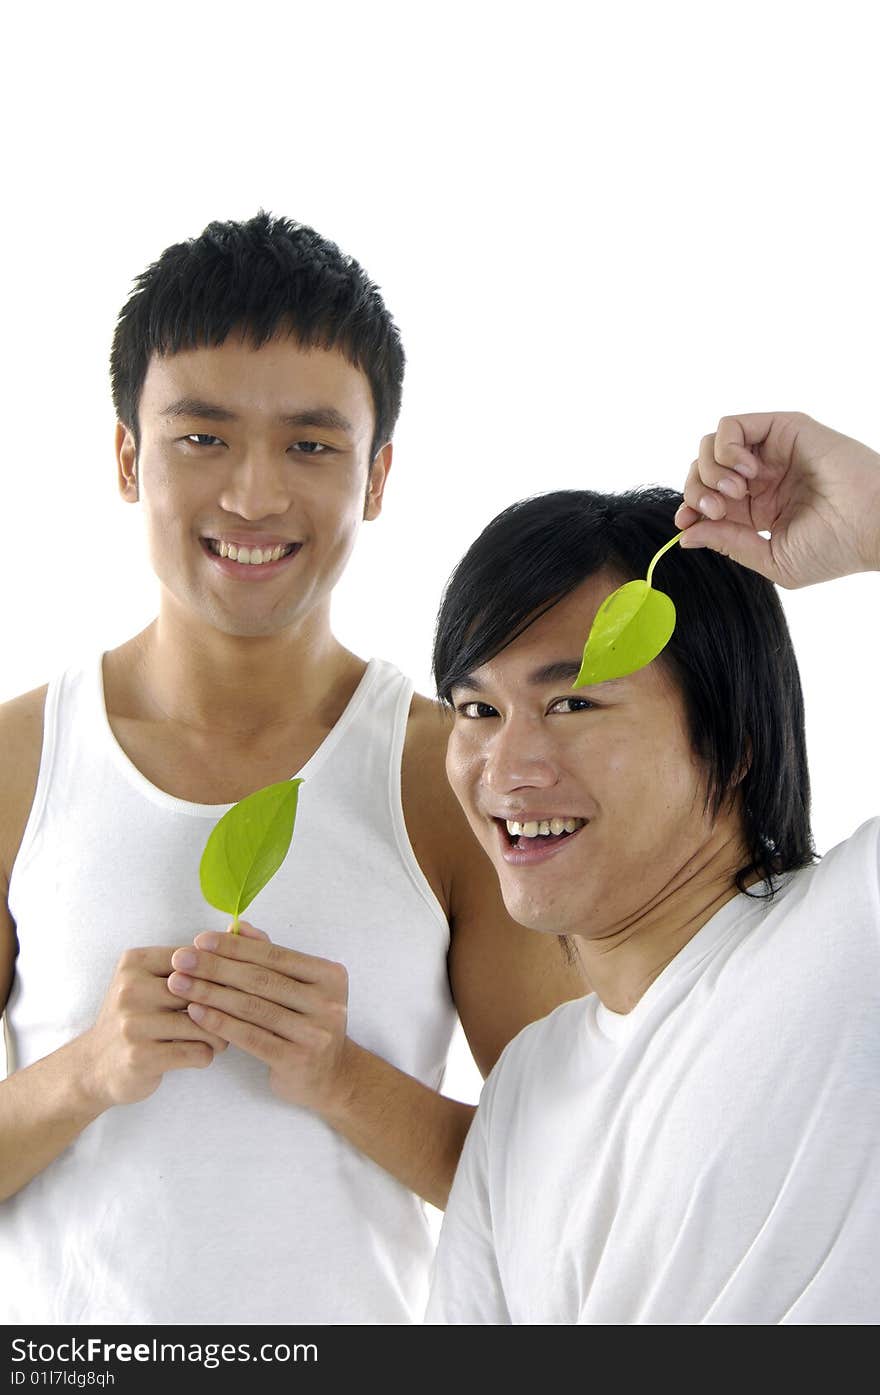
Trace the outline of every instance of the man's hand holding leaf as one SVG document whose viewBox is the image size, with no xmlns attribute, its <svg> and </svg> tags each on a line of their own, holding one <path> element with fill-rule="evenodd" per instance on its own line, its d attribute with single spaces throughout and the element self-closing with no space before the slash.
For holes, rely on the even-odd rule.
<svg viewBox="0 0 880 1395">
<path fill-rule="evenodd" d="M 682 548 L 708 546 L 789 589 L 880 567 L 880 454 L 800 413 L 776 412 L 723 417 L 716 431 L 704 437 L 684 485 L 684 503 L 675 516 L 676 525 L 686 530 L 681 540 Z"/>
</svg>

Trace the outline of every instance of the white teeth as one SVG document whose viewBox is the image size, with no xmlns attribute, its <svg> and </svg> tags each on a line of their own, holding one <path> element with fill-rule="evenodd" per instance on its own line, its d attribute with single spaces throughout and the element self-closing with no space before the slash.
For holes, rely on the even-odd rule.
<svg viewBox="0 0 880 1395">
<path fill-rule="evenodd" d="M 512 820 L 506 821 L 507 831 L 511 837 L 517 837 L 534 838 L 539 836 L 560 835 L 564 832 L 573 833 L 585 824 L 585 820 L 571 817 L 566 818 L 555 817 L 550 820 L 520 822 Z"/>
<path fill-rule="evenodd" d="M 208 539 L 210 550 L 221 557 L 226 557 L 243 565 L 263 565 L 280 560 L 283 556 L 287 555 L 291 545 L 287 544 L 279 544 L 271 548 L 250 548 L 218 540 Z"/>
</svg>

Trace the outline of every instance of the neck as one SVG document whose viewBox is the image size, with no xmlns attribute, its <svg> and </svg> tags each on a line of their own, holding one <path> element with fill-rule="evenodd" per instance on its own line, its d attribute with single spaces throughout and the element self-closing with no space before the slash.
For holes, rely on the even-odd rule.
<svg viewBox="0 0 880 1395">
<path fill-rule="evenodd" d="M 738 823 L 716 827 L 707 843 L 698 850 L 650 902 L 600 937 L 574 935 L 588 980 L 604 1005 L 612 1011 L 628 1014 L 658 976 L 695 935 L 738 891 L 734 881 L 735 872 L 748 861 Z M 761 879 L 754 874 L 749 886 Z"/>
<path fill-rule="evenodd" d="M 319 715 L 327 705 L 336 709 L 338 690 L 345 689 L 345 701 L 363 673 L 364 663 L 339 643 L 330 632 L 329 605 L 282 632 L 264 636 L 236 636 L 193 621 L 174 606 L 163 605 L 159 617 L 127 646 L 137 675 L 139 702 L 148 714 L 202 731 L 244 737 Z"/>
</svg>

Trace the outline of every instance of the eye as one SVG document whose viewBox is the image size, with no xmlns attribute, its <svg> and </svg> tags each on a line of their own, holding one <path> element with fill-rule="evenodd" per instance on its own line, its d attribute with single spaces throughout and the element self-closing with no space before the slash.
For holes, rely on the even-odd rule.
<svg viewBox="0 0 880 1395">
<path fill-rule="evenodd" d="M 294 449 L 301 453 L 309 455 L 315 455 L 321 453 L 327 453 L 331 448 L 322 443 L 315 441 L 302 441 L 295 444 Z"/>
<path fill-rule="evenodd" d="M 566 697 L 555 700 L 548 708 L 548 713 L 564 714 L 592 710 L 598 710 L 598 705 L 586 699 Z"/>
<path fill-rule="evenodd" d="M 498 716 L 498 711 L 488 704 L 480 701 L 474 700 L 457 704 L 455 710 L 458 715 L 472 719 Z"/>
<path fill-rule="evenodd" d="M 191 433 L 182 439 L 187 443 L 199 446 L 204 446 L 210 444 L 221 444 L 220 439 L 207 433 Z"/>
</svg>

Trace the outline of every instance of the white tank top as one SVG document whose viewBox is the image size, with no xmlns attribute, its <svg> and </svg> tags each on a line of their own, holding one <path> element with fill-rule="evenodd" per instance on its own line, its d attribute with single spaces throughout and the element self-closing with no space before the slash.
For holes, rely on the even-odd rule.
<svg viewBox="0 0 880 1395">
<path fill-rule="evenodd" d="M 421 1321 L 434 1247 L 423 1203 L 310 1112 L 274 1098 L 264 1065 L 231 1046 L 206 1069 L 171 1072 L 147 1101 L 108 1110 L 41 1174 L 0 1207 L 0 1320 L 4 1323 L 404 1323 Z M 136 769 L 116 741 L 106 717 L 101 662 L 68 671 L 48 687 L 43 750 L 35 799 L 11 878 L 9 900 L 21 947 L 6 1018 L 14 1070 L 39 1060 L 93 1025 L 119 956 L 129 947 L 186 944 L 201 929 L 225 929 L 229 918 L 204 903 L 197 878 L 201 850 L 214 823 L 230 807 L 192 804 L 157 789 Z M 447 977 L 448 923 L 414 856 L 405 828 L 400 791 L 401 758 L 413 685 L 391 665 L 374 659 L 337 724 L 303 769 L 296 833 L 284 866 L 245 913 L 278 943 L 346 964 L 350 979 L 349 1033 L 353 1040 L 432 1088 L 440 1088 L 455 1019 Z"/>
</svg>

